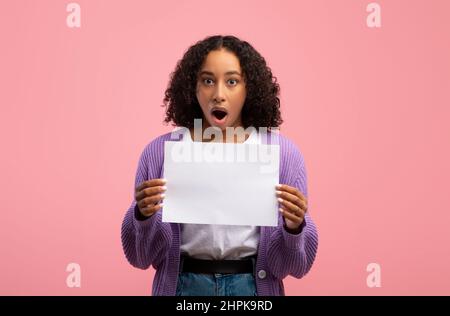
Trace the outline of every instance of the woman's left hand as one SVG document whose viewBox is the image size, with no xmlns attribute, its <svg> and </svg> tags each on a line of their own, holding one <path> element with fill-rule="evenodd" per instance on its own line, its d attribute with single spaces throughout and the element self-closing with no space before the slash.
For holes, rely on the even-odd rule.
<svg viewBox="0 0 450 316">
<path fill-rule="evenodd" d="M 305 214 L 307 211 L 307 200 L 303 194 L 296 188 L 285 184 L 280 184 L 276 186 L 276 192 L 280 206 L 279 210 L 282 214 L 285 220 L 286 227 L 291 230 L 297 230 L 304 221 Z"/>
</svg>

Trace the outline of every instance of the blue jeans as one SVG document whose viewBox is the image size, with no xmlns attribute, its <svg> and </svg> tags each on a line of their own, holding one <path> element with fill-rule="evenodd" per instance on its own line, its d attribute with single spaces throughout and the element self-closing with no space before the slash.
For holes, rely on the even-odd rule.
<svg viewBox="0 0 450 316">
<path fill-rule="evenodd" d="M 176 296 L 255 296 L 257 295 L 255 279 L 252 273 L 232 274 L 201 274 L 184 272 L 179 274 L 177 287 Z"/>
</svg>

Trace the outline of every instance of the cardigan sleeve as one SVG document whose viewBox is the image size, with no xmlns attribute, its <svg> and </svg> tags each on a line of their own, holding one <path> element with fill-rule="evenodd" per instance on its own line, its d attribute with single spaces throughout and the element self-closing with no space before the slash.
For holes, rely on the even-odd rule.
<svg viewBox="0 0 450 316">
<path fill-rule="evenodd" d="M 160 210 L 145 220 L 136 218 L 136 212 L 139 212 L 137 204 L 134 198 L 126 213 L 122 223 L 121 236 L 123 250 L 128 261 L 132 265 L 137 268 L 146 269 L 151 265 L 155 266 L 164 259 L 171 245 L 172 239 L 172 231 L 169 223 L 163 223 Z M 156 139 L 145 148 L 140 157 L 135 178 L 135 188 L 144 181 L 161 177 L 162 159 L 161 153 L 164 144 L 162 140 Z"/>
<path fill-rule="evenodd" d="M 297 278 L 301 278 L 306 275 L 311 268 L 316 256 L 318 245 L 318 235 L 315 223 L 310 215 L 309 206 L 301 227 L 300 233 L 296 234 L 292 234 L 286 231 L 284 227 L 284 219 L 280 213 L 279 218 L 279 224 L 272 233 L 268 247 L 268 265 L 273 275 L 280 279 L 282 279 L 289 275 L 291 275 Z M 299 150 L 292 145 L 287 162 L 287 174 L 293 176 L 284 176 L 286 184 L 295 187 L 308 199 L 307 182 L 307 175 L 304 160 Z"/>
</svg>

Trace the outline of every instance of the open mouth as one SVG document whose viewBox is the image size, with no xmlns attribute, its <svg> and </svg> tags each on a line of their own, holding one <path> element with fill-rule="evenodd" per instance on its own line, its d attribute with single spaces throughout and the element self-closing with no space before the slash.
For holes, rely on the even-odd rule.
<svg viewBox="0 0 450 316">
<path fill-rule="evenodd" d="M 211 111 L 212 115 L 216 120 L 220 122 L 221 121 L 227 116 L 227 112 L 225 110 L 219 109 L 215 109 Z"/>
</svg>

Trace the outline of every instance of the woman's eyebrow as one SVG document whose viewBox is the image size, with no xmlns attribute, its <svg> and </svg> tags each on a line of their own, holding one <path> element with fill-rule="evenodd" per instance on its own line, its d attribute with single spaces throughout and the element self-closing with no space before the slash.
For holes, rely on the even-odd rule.
<svg viewBox="0 0 450 316">
<path fill-rule="evenodd" d="M 234 70 L 230 71 L 229 71 L 224 74 L 227 75 L 236 74 L 240 76 L 242 75 L 238 72 L 239 71 Z M 206 70 L 202 71 L 201 71 L 199 75 L 201 75 L 205 74 L 214 76 L 214 73 Z"/>
</svg>

